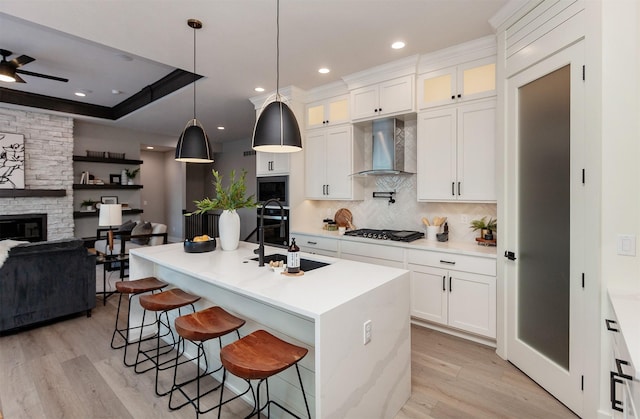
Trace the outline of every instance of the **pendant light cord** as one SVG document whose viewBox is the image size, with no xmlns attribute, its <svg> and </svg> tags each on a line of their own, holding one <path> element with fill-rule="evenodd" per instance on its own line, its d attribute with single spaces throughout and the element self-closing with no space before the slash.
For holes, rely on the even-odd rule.
<svg viewBox="0 0 640 419">
<path fill-rule="evenodd" d="M 193 32 L 193 86 L 193 108 L 194 120 L 196 120 L 196 31 L 197 29 L 194 25 Z"/>
<path fill-rule="evenodd" d="M 276 100 L 280 100 L 279 89 L 279 57 L 280 53 L 279 40 L 280 29 L 279 16 L 279 0 L 276 0 L 277 4 L 276 28 L 276 61 L 277 59 L 276 68 Z"/>
</svg>

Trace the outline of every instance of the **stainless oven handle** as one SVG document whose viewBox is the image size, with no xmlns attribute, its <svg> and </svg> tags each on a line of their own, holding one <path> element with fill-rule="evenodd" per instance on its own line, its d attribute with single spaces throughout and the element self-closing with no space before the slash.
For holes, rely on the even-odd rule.
<svg viewBox="0 0 640 419">
<path fill-rule="evenodd" d="M 286 221 L 288 218 L 286 215 L 283 219 L 281 216 L 272 216 L 266 215 L 262 217 L 264 218 L 262 219 L 269 220 L 282 220 L 282 219 Z"/>
</svg>

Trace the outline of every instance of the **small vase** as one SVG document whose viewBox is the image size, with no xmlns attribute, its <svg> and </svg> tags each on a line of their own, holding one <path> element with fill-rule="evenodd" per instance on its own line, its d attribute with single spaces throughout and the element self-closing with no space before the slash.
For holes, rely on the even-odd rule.
<svg viewBox="0 0 640 419">
<path fill-rule="evenodd" d="M 134 180 L 132 179 L 128 179 L 128 180 L 127 184 L 130 185 L 134 185 Z"/>
<path fill-rule="evenodd" d="M 124 168 L 121 172 L 121 176 L 120 181 L 121 181 L 121 185 L 126 185 L 127 183 L 127 178 L 126 171 Z"/>
<path fill-rule="evenodd" d="M 235 210 L 224 210 L 219 218 L 219 229 L 220 245 L 223 250 L 235 250 L 238 248 L 240 235 L 240 220 L 239 216 Z"/>
</svg>

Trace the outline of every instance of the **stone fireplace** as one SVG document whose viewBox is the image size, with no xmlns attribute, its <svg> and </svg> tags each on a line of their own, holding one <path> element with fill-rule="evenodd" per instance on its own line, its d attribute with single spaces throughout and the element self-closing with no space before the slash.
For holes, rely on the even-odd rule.
<svg viewBox="0 0 640 419">
<path fill-rule="evenodd" d="M 26 196 L 18 193 L 13 194 L 9 193 L 0 197 L 0 216 L 15 214 L 25 215 L 46 214 L 46 230 L 48 240 L 74 237 L 73 202 L 73 119 L 69 117 L 5 108 L 0 107 L 0 132 L 20 134 L 24 135 L 25 155 L 25 190 L 66 190 L 65 196 L 52 196 L 48 194 Z"/>
</svg>

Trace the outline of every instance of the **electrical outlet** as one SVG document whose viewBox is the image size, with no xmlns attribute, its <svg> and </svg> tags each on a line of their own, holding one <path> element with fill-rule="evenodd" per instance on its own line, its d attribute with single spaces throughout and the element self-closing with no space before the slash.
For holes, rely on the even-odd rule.
<svg viewBox="0 0 640 419">
<path fill-rule="evenodd" d="M 461 214 L 463 215 L 460 215 L 460 219 L 461 223 L 465 224 L 469 223 L 469 215 L 465 214 Z"/>
<path fill-rule="evenodd" d="M 372 332 L 372 324 L 371 320 L 367 320 L 363 325 L 363 344 L 366 345 L 371 342 Z"/>
</svg>

